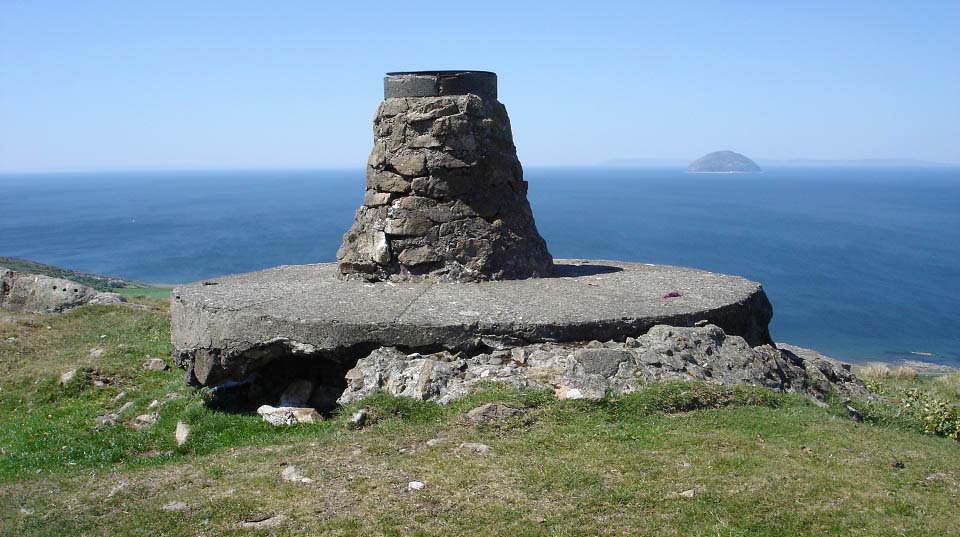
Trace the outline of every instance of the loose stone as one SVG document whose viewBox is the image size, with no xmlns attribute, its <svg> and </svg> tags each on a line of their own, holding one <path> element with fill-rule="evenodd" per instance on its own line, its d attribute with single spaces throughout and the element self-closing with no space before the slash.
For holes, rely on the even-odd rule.
<svg viewBox="0 0 960 537">
<path fill-rule="evenodd" d="M 487 403 L 471 410 L 466 413 L 467 420 L 476 423 L 488 423 L 517 417 L 523 414 L 521 410 L 497 403 Z"/>
<path fill-rule="evenodd" d="M 113 426 L 117 424 L 119 417 L 117 413 L 106 413 L 96 418 L 96 429 L 100 430 L 104 428 Z"/>
<path fill-rule="evenodd" d="M 849 417 L 853 420 L 859 423 L 863 421 L 863 416 L 858 410 L 851 406 L 847 405 L 846 408 Z"/>
<path fill-rule="evenodd" d="M 187 442 L 190 432 L 190 426 L 185 423 L 177 421 L 179 422 L 176 425 L 175 434 L 175 438 L 177 446 L 181 446 Z"/>
<path fill-rule="evenodd" d="M 66 386 L 76 377 L 77 373 L 77 369 L 72 369 L 63 373 L 60 377 L 59 382 L 61 386 Z"/>
<path fill-rule="evenodd" d="M 153 425 L 158 422 L 159 417 L 155 412 L 150 414 L 143 414 L 136 417 L 133 425 L 135 429 L 140 429 L 148 427 Z"/>
<path fill-rule="evenodd" d="M 162 371 L 167 370 L 168 366 L 164 359 L 157 358 L 148 358 L 142 365 L 143 369 L 154 371 Z"/>
<path fill-rule="evenodd" d="M 283 523 L 286 517 L 283 515 L 269 516 L 271 515 L 258 515 L 245 520 L 240 523 L 240 527 L 244 529 L 261 529 L 277 527 Z"/>
<path fill-rule="evenodd" d="M 492 449 L 489 445 L 481 443 L 469 442 L 465 443 L 462 443 L 459 445 L 459 449 L 468 451 L 483 455 L 488 453 Z"/>
<path fill-rule="evenodd" d="M 284 481 L 308 484 L 313 483 L 313 479 L 304 476 L 299 468 L 295 466 L 291 465 L 285 467 L 281 472 L 281 477 Z"/>
<path fill-rule="evenodd" d="M 369 419 L 369 412 L 365 409 L 360 409 L 353 413 L 350 418 L 349 425 L 353 428 L 360 428 L 364 427 L 367 423 Z"/>
<path fill-rule="evenodd" d="M 257 413 L 267 422 L 277 426 L 286 425 L 292 425 L 304 423 L 318 423 L 324 419 L 313 407 L 292 407 L 288 406 L 276 407 L 268 405 L 262 405 L 257 409 Z"/>
</svg>

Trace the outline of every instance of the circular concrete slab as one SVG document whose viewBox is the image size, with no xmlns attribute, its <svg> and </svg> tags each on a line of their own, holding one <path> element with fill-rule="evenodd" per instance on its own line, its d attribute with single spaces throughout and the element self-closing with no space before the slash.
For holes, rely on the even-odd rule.
<svg viewBox="0 0 960 537">
<path fill-rule="evenodd" d="M 284 266 L 259 272 L 229 276 L 177 287 L 171 297 L 171 331 L 175 361 L 187 369 L 192 381 L 207 385 L 242 377 L 269 359 L 267 349 L 280 345 L 290 354 L 314 354 L 391 345 L 411 350 L 467 350 L 550 341 L 620 340 L 645 333 L 653 325 L 690 326 L 702 320 L 720 326 L 728 334 L 743 336 L 752 346 L 771 342 L 767 326 L 773 310 L 760 284 L 742 278 L 681 267 L 607 261 L 557 260 L 557 277 L 474 283 L 370 283 L 338 280 L 336 264 Z"/>
</svg>

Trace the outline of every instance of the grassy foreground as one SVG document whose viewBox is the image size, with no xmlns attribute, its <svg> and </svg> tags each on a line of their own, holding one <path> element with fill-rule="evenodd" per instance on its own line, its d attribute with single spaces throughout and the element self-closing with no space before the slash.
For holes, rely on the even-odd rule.
<svg viewBox="0 0 960 537">
<path fill-rule="evenodd" d="M 172 289 L 168 287 L 143 287 L 129 286 L 115 289 L 111 291 L 130 297 L 147 297 L 164 300 L 169 299 Z"/>
<path fill-rule="evenodd" d="M 220 406 L 205 392 L 184 387 L 180 370 L 148 371 L 140 365 L 149 357 L 170 358 L 166 303 L 146 297 L 131 299 L 144 307 L 88 306 L 63 315 L 37 316 L 0 312 L 0 534 L 9 535 L 412 535 L 960 535 L 960 442 L 922 432 L 922 425 L 897 411 L 896 405 L 855 403 L 863 408 L 867 423 L 850 421 L 842 404 L 822 409 L 801 397 L 748 388 L 725 388 L 694 384 L 657 384 L 639 393 L 598 403 L 560 402 L 547 393 L 505 391 L 493 387 L 447 407 L 383 396 L 362 403 L 378 420 L 361 431 L 347 426 L 348 411 L 321 424 L 279 428 Z M 493 425 L 469 425 L 459 415 L 487 400 L 528 408 L 527 417 Z M 955 404 L 960 400 L 960 376 L 943 379 L 912 378 L 881 379 L 888 385 L 926 390 Z M 156 399 L 158 422 L 139 429 L 131 427 Z M 130 402 L 116 425 L 97 428 L 97 418 Z M 282 480 L 281 470 L 294 464 L 311 483 Z M 187 442 L 178 447 L 173 436 L 178 420 L 192 427 Z M 458 447 L 466 441 L 490 445 L 486 454 Z M 61 374 L 77 368 L 76 376 L 61 387 Z M 408 491 L 409 481 L 423 481 L 423 490 Z M 259 528 L 242 525 L 266 519 Z"/>
</svg>

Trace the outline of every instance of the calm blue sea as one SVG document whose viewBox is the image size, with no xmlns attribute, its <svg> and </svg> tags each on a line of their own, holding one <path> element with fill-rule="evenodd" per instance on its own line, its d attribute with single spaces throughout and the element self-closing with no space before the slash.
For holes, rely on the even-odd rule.
<svg viewBox="0 0 960 537">
<path fill-rule="evenodd" d="M 852 361 L 914 359 L 960 365 L 960 169 L 774 169 L 758 175 L 694 175 L 672 170 L 528 168 L 526 174 L 537 224 L 555 257 L 605 258 L 682 265 L 741 275 L 762 282 L 774 306 L 773 338 L 816 349 Z M 173 284 L 285 264 L 331 261 L 363 195 L 363 170 L 326 170 L 322 171 L 171 172 L 19 175 L 0 175 L 0 254 L 148 282 Z"/>
</svg>

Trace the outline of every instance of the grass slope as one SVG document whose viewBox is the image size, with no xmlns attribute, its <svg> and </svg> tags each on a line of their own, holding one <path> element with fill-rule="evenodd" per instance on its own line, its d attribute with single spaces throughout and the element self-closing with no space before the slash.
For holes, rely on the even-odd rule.
<svg viewBox="0 0 960 537">
<path fill-rule="evenodd" d="M 128 287 L 113 289 L 114 292 L 130 297 L 148 297 L 161 300 L 165 300 L 169 299 L 172 288 L 166 287 L 140 287 L 128 286 Z"/>
<path fill-rule="evenodd" d="M 430 535 L 952 535 L 960 529 L 960 442 L 921 433 L 918 423 L 897 415 L 893 405 L 873 404 L 863 425 L 848 419 L 843 405 L 821 409 L 802 397 L 763 390 L 676 383 L 653 385 L 638 393 L 597 403 L 558 401 L 551 394 L 490 388 L 447 407 L 380 395 L 362 403 L 378 420 L 360 431 L 348 428 L 344 414 L 320 424 L 275 428 L 250 415 L 231 412 L 205 392 L 183 387 L 181 371 L 147 371 L 140 367 L 145 358 L 170 356 L 167 304 L 148 298 L 135 299 L 145 309 L 95 305 L 52 317 L 0 313 L 0 533 L 7 535 L 229 535 L 233 534 Z M 528 417 L 495 425 L 469 426 L 460 413 L 488 400 L 528 408 Z M 946 379 L 896 379 L 898 385 L 935 390 L 939 397 L 960 401 L 960 376 Z M 129 424 L 155 400 L 161 402 L 156 425 L 135 431 Z M 118 425 L 95 431 L 96 417 L 132 402 Z M 241 529 L 241 522 L 280 515 L 283 522 L 270 529 Z M 296 465 L 313 483 L 286 482 L 279 475 L 286 465 Z M 193 428 L 186 444 L 177 448 L 173 430 L 179 420 Z M 485 455 L 457 448 L 463 442 L 482 442 L 492 447 Z M 76 367 L 80 373 L 65 388 L 59 385 L 60 374 Z M 406 491 L 406 484 L 416 479 L 427 484 L 422 491 Z M 176 513 L 162 509 L 173 501 L 187 506 Z"/>
<path fill-rule="evenodd" d="M 53 277 L 66 279 L 89 286 L 99 291 L 119 293 L 128 296 L 140 297 L 144 296 L 161 299 L 169 298 L 171 288 L 149 286 L 120 278 L 78 272 L 68 269 L 17 258 L 0 256 L 0 267 L 5 267 L 18 272 L 33 274 L 40 274 Z"/>
<path fill-rule="evenodd" d="M 101 291 L 113 291 L 117 288 L 126 286 L 141 287 L 134 283 L 123 279 L 94 274 L 82 273 L 67 269 L 23 259 L 0 256 L 0 266 L 19 272 L 34 274 L 40 274 L 53 277 L 66 279 L 87 285 Z"/>
</svg>

